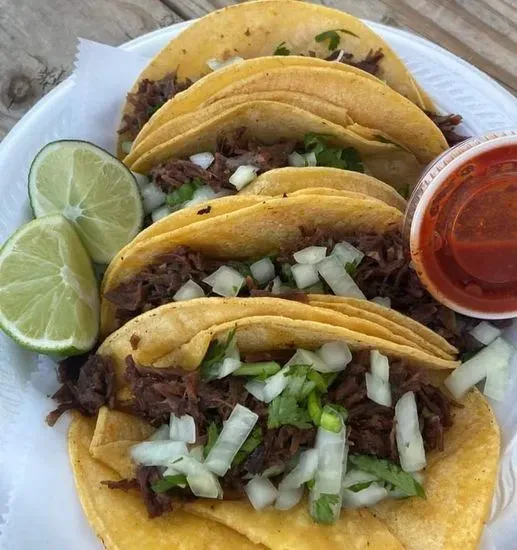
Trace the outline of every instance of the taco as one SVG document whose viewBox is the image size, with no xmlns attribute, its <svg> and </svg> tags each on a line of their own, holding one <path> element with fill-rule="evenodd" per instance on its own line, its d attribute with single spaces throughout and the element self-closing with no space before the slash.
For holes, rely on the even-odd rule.
<svg viewBox="0 0 517 550">
<path fill-rule="evenodd" d="M 227 68 L 219 83 L 216 74 L 209 80 L 202 79 L 193 87 L 168 103 L 157 114 L 160 120 L 153 123 L 155 127 L 138 138 L 125 162 L 136 170 L 142 165 L 137 162 L 143 155 L 151 153 L 152 149 L 175 138 L 188 130 L 199 126 L 230 108 L 250 101 L 268 100 L 282 102 L 306 110 L 331 122 L 352 130 L 368 139 L 395 143 L 413 152 L 421 162 L 429 162 L 447 148 L 447 143 L 441 131 L 423 111 L 382 83 L 347 70 L 336 70 L 330 67 L 308 66 L 306 60 L 302 64 L 295 62 L 296 58 L 287 58 L 280 67 L 272 68 L 268 57 L 242 62 Z M 373 103 L 379 108 L 371 109 Z"/>
<path fill-rule="evenodd" d="M 132 318 L 166 303 L 213 295 L 240 296 L 274 296 L 305 301 L 350 317 L 362 317 L 395 332 L 394 326 L 406 329 L 398 335 L 433 354 L 445 358 L 454 356 L 459 348 L 462 353 L 478 349 L 469 332 L 478 321 L 458 320 L 454 313 L 438 303 L 425 291 L 411 265 L 401 232 L 402 216 L 400 211 L 378 200 L 320 195 L 291 195 L 284 198 L 260 197 L 262 201 L 197 222 L 192 218 L 203 219 L 204 212 L 211 214 L 210 203 L 195 214 L 182 211 L 157 224 L 170 229 L 133 242 L 113 260 L 104 276 L 101 292 L 101 332 L 105 337 Z M 315 264 L 306 263 L 321 261 L 335 267 L 337 275 L 350 286 L 335 286 L 332 274 L 318 275 Z M 211 202 L 215 213 L 222 201 L 233 200 L 229 198 Z M 247 201 L 253 196 L 236 197 Z"/>
<path fill-rule="evenodd" d="M 344 128 L 297 107 L 275 101 L 253 101 L 230 109 L 194 128 L 168 141 L 159 144 L 134 162 L 130 167 L 133 171 L 151 176 L 155 184 L 171 192 L 183 186 L 186 182 L 209 186 L 214 191 L 224 190 L 234 193 L 243 188 L 259 174 L 275 168 L 285 167 L 296 162 L 299 166 L 312 165 L 326 166 L 368 173 L 404 193 L 413 187 L 424 166 L 413 153 L 401 147 L 377 130 L 371 131 L 354 125 Z"/>
<path fill-rule="evenodd" d="M 458 403 L 451 400 L 442 388 L 443 375 L 429 362 L 424 372 L 422 357 L 408 347 L 306 317 L 301 310 L 313 308 L 299 303 L 298 314 L 285 318 L 272 299 L 267 312 L 246 311 L 223 323 L 203 304 L 191 305 L 190 318 L 197 324 L 198 316 L 213 320 L 201 333 L 196 326 L 183 328 L 184 344 L 171 327 L 179 324 L 173 306 L 165 306 L 133 320 L 101 346 L 93 360 L 96 364 L 77 387 L 75 407 L 91 415 L 81 402 L 81 394 L 96 391 L 86 379 L 100 380 L 97 371 L 118 372 L 117 390 L 124 383 L 128 391 L 124 403 L 105 396 L 114 411 L 100 405 L 96 422 L 77 416 L 70 429 L 69 448 L 75 481 L 86 516 L 108 548 L 123 550 L 151 546 L 157 539 L 173 545 L 184 535 L 187 549 L 206 545 L 205 519 L 216 541 L 227 535 L 229 543 L 271 548 L 329 548 L 345 544 L 351 548 L 422 548 L 422 544 L 437 549 L 475 548 L 488 512 L 497 473 L 500 435 L 490 408 L 476 389 Z M 240 300 L 215 300 L 213 310 L 233 308 Z M 457 517 L 468 517 L 470 521 L 457 523 Z M 220 319 L 231 318 L 222 311 Z"/>
<path fill-rule="evenodd" d="M 125 106 L 120 134 L 120 145 L 126 140 L 133 140 L 148 120 L 167 100 L 186 89 L 203 76 L 233 61 L 273 55 L 281 60 L 293 55 L 320 58 L 323 64 L 345 65 L 362 73 L 370 73 L 423 109 L 435 112 L 433 103 L 418 86 L 400 59 L 384 40 L 358 19 L 341 11 L 292 0 L 278 0 L 273 3 L 268 1 L 247 2 L 214 12 L 195 22 L 165 46 L 140 75 Z"/>
</svg>

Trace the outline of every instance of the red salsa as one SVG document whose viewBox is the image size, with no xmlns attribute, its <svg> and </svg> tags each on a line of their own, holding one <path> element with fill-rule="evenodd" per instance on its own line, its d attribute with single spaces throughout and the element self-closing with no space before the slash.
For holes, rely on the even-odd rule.
<svg viewBox="0 0 517 550">
<path fill-rule="evenodd" d="M 501 314 L 517 311 L 517 146 L 504 146 L 484 152 L 460 165 L 437 191 L 428 204 L 421 224 L 418 250 L 412 250 L 422 271 L 422 277 L 447 300 L 466 309 Z"/>
</svg>

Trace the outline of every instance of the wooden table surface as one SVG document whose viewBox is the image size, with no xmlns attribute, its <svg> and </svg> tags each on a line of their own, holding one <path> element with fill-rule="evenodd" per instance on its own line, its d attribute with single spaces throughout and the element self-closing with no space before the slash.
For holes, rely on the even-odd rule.
<svg viewBox="0 0 517 550">
<path fill-rule="evenodd" d="M 237 3 L 237 0 L 0 0 L 0 140 L 38 99 L 69 74 L 72 70 L 78 36 L 113 45 L 117 45 L 154 30 L 184 20 L 201 16 L 214 9 Z M 344 10 L 360 17 L 413 31 L 439 44 L 475 65 L 498 80 L 512 92 L 517 93 L 517 0 L 321 0 L 315 2 Z"/>
</svg>

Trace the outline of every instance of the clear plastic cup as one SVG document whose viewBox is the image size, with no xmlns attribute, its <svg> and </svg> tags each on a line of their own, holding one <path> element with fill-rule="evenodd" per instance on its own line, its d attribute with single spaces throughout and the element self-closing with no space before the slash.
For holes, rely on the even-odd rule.
<svg viewBox="0 0 517 550">
<path fill-rule="evenodd" d="M 424 285 L 437 300 L 458 312 L 473 317 L 491 319 L 503 319 L 517 316 L 517 130 L 501 130 L 468 139 L 445 152 L 429 165 L 411 195 L 405 215 L 404 230 L 410 248 L 413 265 Z"/>
</svg>

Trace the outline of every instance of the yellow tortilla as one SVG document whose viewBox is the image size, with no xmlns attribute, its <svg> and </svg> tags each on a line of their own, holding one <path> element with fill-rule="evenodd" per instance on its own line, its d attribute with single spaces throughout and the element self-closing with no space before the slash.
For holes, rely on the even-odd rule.
<svg viewBox="0 0 517 550">
<path fill-rule="evenodd" d="M 294 197 L 268 199 L 258 204 L 232 212 L 166 233 L 132 243 L 113 259 L 105 273 L 102 286 L 102 293 L 113 289 L 133 276 L 160 256 L 172 250 L 179 245 L 185 245 L 212 257 L 230 260 L 259 258 L 277 252 L 290 241 L 300 237 L 300 227 L 310 228 L 324 225 L 337 230 L 341 229 L 351 232 L 374 232 L 379 234 L 401 227 L 402 215 L 400 211 L 374 199 L 357 200 L 344 197 L 303 195 Z M 104 336 L 114 329 L 113 306 L 103 298 L 101 305 L 101 331 Z"/>
<path fill-rule="evenodd" d="M 219 137 L 233 132 L 244 127 L 248 130 L 250 135 L 266 144 L 277 143 L 281 140 L 291 140 L 302 143 L 307 133 L 325 134 L 331 145 L 347 148 L 352 147 L 358 152 L 367 170 L 375 177 L 401 190 L 414 186 L 424 166 L 412 153 L 394 144 L 388 139 L 378 140 L 376 136 L 383 135 L 381 130 L 372 130 L 370 138 L 364 137 L 365 129 L 361 129 L 361 134 L 354 131 L 354 125 L 344 128 L 297 107 L 279 102 L 261 100 L 251 102 L 231 108 L 188 131 L 150 149 L 129 166 L 134 172 L 147 173 L 155 166 L 167 160 L 186 158 L 200 152 L 216 150 Z"/>
<path fill-rule="evenodd" d="M 264 100 L 269 101 L 277 101 L 293 105 L 327 120 L 344 127 L 350 126 L 354 122 L 343 107 L 327 102 L 323 102 L 312 96 L 297 92 L 274 91 L 269 91 L 238 95 L 225 98 L 210 105 L 182 115 L 164 123 L 144 140 L 133 147 L 130 153 L 124 160 L 127 165 L 131 165 L 146 152 L 158 144 L 166 142 L 173 138 L 201 125 L 206 121 L 227 111 L 228 109 L 254 101 Z"/>
<path fill-rule="evenodd" d="M 289 92 L 294 91 L 302 92 L 320 100 L 344 107 L 353 121 L 363 127 L 379 130 L 413 152 L 422 163 L 429 162 L 448 148 L 447 142 L 439 129 L 425 113 L 408 100 L 382 84 L 349 72 L 337 71 L 330 68 L 312 68 L 300 66 L 271 69 L 235 82 L 210 98 L 206 103 L 210 105 L 222 99 L 242 94 L 262 92 L 272 90 Z"/>
<path fill-rule="evenodd" d="M 357 172 L 325 167 L 311 167 L 301 168 L 287 167 L 269 171 L 262 174 L 242 190 L 238 195 L 267 195 L 274 196 L 286 193 L 296 194 L 298 192 L 303 192 L 309 194 L 308 189 L 323 188 L 364 193 L 380 200 L 404 212 L 406 208 L 406 201 L 394 188 L 368 175 Z"/>
<path fill-rule="evenodd" d="M 198 367 L 211 341 L 234 327 L 238 328 L 237 334 L 243 352 L 252 352 L 258 349 L 274 349 L 278 347 L 302 347 L 318 347 L 317 342 L 340 340 L 346 341 L 355 349 L 377 349 L 390 356 L 406 359 L 418 366 L 434 369 L 453 369 L 459 364 L 449 358 L 439 357 L 381 324 L 377 324 L 367 318 L 352 317 L 338 312 L 301 303 L 273 298 L 205 298 L 190 301 L 167 304 L 143 314 L 131 320 L 105 340 L 98 350 L 100 354 L 112 357 L 115 365 L 118 388 L 125 388 L 124 374 L 126 367 L 126 357 L 131 354 L 139 364 L 161 368 L 180 366 L 186 370 Z M 133 335 L 139 339 L 137 349 L 133 350 L 130 341 Z"/>
<path fill-rule="evenodd" d="M 224 548 L 230 550 L 266 550 L 263 546 L 254 544 L 238 532 L 213 521 L 196 517 L 182 510 L 177 510 L 172 514 L 153 519 L 150 519 L 141 497 L 133 491 L 127 493 L 119 490 L 113 490 L 101 484 L 102 481 L 122 479 L 117 472 L 90 456 L 88 452 L 94 432 L 95 420 L 77 416 L 70 427 L 68 446 L 72 469 L 77 489 L 83 510 L 90 524 L 107 550 L 192 550 Z"/>
<path fill-rule="evenodd" d="M 236 55 L 248 59 L 273 55 L 276 48 L 282 43 L 293 53 L 306 55 L 313 51 L 317 57 L 325 58 L 329 55 L 328 42 L 316 42 L 315 37 L 323 32 L 335 29 L 344 29 L 352 34 L 340 33 L 340 48 L 354 55 L 354 60 L 362 60 L 372 51 L 382 49 L 384 56 L 379 65 L 378 78 L 422 108 L 430 106 L 426 101 L 423 105 L 421 91 L 402 61 L 383 39 L 358 19 L 349 14 L 323 6 L 291 0 L 278 0 L 273 3 L 269 1 L 248 2 L 228 7 L 209 14 L 190 26 L 167 44 L 143 71 L 133 89 L 137 88 L 139 82 L 146 78 L 153 80 L 161 78 L 171 71 L 177 70 L 180 81 L 188 78 L 195 80 L 211 72 L 206 63 L 210 59 L 224 60 Z M 132 113 L 132 107 L 127 103 L 123 112 Z M 275 56 L 280 62 L 291 57 Z M 158 116 L 156 126 L 161 125 Z M 330 63 L 319 59 L 323 63 Z"/>
</svg>

